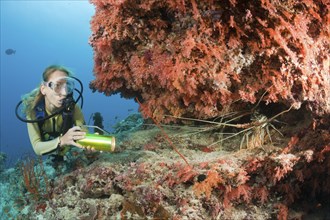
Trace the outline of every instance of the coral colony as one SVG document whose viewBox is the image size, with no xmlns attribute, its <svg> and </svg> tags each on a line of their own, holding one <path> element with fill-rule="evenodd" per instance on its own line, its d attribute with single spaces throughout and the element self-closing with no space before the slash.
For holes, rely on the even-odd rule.
<svg viewBox="0 0 330 220">
<path fill-rule="evenodd" d="M 91 0 L 96 6 L 96 13 L 91 23 L 93 33 L 90 42 L 95 52 L 95 79 L 91 84 L 91 88 L 109 95 L 120 92 L 124 97 L 133 98 L 138 97 L 144 104 L 141 110 L 144 115 L 153 115 L 157 119 L 170 120 L 163 115 L 181 116 L 197 118 L 210 118 L 220 116 L 230 111 L 249 109 L 260 100 L 266 103 L 277 103 L 288 107 L 292 105 L 298 110 L 303 103 L 314 114 L 320 116 L 330 112 L 329 51 L 329 5 L 327 0 L 285 1 L 272 0 L 249 1 L 238 0 L 220 1 L 157 1 L 122 1 L 116 4 L 105 1 Z"/>
<path fill-rule="evenodd" d="M 15 202 L 6 201 L 2 207 L 2 216 L 15 216 L 19 219 L 171 219 L 177 220 L 200 219 L 316 219 L 329 219 L 330 177 L 330 23 L 330 5 L 328 0 L 257 0 L 253 1 L 239 0 L 206 1 L 202 0 L 124 0 L 120 1 L 104 0 L 90 0 L 96 11 L 91 21 L 92 34 L 90 44 L 94 50 L 94 79 L 90 84 L 91 89 L 109 95 L 119 93 L 126 98 L 133 98 L 139 103 L 144 122 L 136 114 L 116 126 L 117 152 L 89 154 L 85 152 L 72 153 L 70 168 L 53 175 L 47 169 L 48 165 L 37 162 L 23 169 L 18 165 L 11 175 L 5 170 L 2 175 L 9 176 L 21 172 L 21 194 L 14 196 Z"/>
</svg>

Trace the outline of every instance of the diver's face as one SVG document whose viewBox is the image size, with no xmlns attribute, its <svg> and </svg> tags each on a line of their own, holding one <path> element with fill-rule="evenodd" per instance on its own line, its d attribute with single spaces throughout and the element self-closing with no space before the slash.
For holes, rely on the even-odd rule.
<svg viewBox="0 0 330 220">
<path fill-rule="evenodd" d="M 46 108 L 50 111 L 52 111 L 62 107 L 63 102 L 66 97 L 68 93 L 66 89 L 62 88 L 58 90 L 54 89 L 53 84 L 58 82 L 58 79 L 63 78 L 68 76 L 66 73 L 58 70 L 57 70 L 51 74 L 48 80 L 48 81 L 43 84 L 42 84 L 40 89 L 42 93 L 45 97 L 45 102 Z"/>
</svg>

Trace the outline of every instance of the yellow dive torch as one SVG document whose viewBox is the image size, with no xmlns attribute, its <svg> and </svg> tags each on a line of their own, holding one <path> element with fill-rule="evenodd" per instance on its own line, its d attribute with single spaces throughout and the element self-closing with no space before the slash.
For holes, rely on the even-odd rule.
<svg viewBox="0 0 330 220">
<path fill-rule="evenodd" d="M 83 146 L 92 148 L 99 151 L 112 152 L 115 150 L 115 137 L 113 136 L 101 135 L 96 133 L 94 134 L 87 133 L 84 139 L 79 140 L 76 142 Z M 95 127 L 97 126 L 85 126 L 88 127 Z M 105 131 L 97 127 L 97 128 L 105 132 L 107 131 Z"/>
</svg>

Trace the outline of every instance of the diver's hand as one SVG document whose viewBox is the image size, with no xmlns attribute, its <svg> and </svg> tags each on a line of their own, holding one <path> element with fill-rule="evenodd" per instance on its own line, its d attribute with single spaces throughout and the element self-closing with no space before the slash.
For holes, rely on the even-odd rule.
<svg viewBox="0 0 330 220">
<path fill-rule="evenodd" d="M 88 153 L 96 152 L 95 148 L 91 146 L 85 146 L 87 147 L 82 147 L 87 150 Z"/>
<path fill-rule="evenodd" d="M 76 141 L 85 138 L 86 134 L 79 126 L 75 126 L 71 128 L 61 137 L 60 138 L 60 147 L 62 147 L 68 145 L 72 145 L 81 148 L 85 148 L 79 144 L 79 143 L 74 142 Z"/>
</svg>

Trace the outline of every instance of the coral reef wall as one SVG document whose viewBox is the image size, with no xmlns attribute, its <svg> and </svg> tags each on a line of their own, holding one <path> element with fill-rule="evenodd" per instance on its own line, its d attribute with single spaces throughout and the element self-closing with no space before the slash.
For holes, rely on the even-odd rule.
<svg viewBox="0 0 330 220">
<path fill-rule="evenodd" d="M 90 84 L 91 88 L 107 95 L 118 93 L 127 98 L 137 97 L 143 103 L 142 114 L 151 115 L 160 120 L 166 114 L 199 118 L 209 118 L 217 116 L 228 110 L 247 108 L 261 99 L 266 103 L 278 103 L 298 109 L 304 103 L 314 115 L 320 116 L 330 113 L 330 77 L 329 72 L 330 34 L 330 5 L 328 0 L 257 0 L 253 1 L 239 0 L 208 1 L 190 0 L 147 0 L 143 1 L 131 0 L 116 1 L 112 0 L 90 0 L 95 6 L 96 12 L 91 22 L 92 32 L 90 43 L 94 50 L 95 65 L 94 69 L 95 79 Z"/>
</svg>

